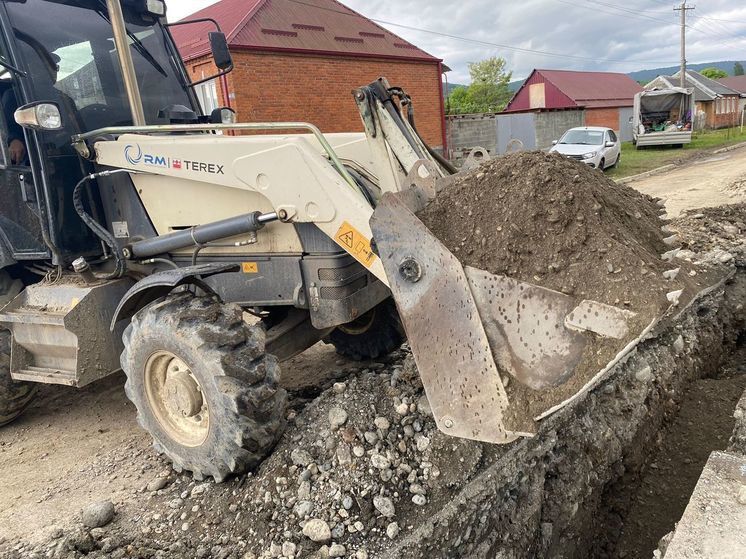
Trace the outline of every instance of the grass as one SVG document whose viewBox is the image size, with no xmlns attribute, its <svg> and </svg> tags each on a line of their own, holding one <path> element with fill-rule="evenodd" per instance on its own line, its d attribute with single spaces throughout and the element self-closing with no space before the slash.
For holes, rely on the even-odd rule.
<svg viewBox="0 0 746 559">
<path fill-rule="evenodd" d="M 617 168 L 608 170 L 607 174 L 613 178 L 619 178 L 639 174 L 668 164 L 693 158 L 710 150 L 746 141 L 746 126 L 743 133 L 737 128 L 698 132 L 694 134 L 692 142 L 681 148 L 675 148 L 671 146 L 652 146 L 639 150 L 630 142 L 622 143 L 622 159 Z"/>
</svg>

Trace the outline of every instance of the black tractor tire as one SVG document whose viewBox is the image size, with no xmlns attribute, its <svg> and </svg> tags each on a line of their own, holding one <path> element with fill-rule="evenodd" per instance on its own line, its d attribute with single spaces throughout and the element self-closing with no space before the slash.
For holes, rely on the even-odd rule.
<svg viewBox="0 0 746 559">
<path fill-rule="evenodd" d="M 385 356 L 397 349 L 406 341 L 406 336 L 393 299 L 389 298 L 361 316 L 356 320 L 350 323 L 339 327 L 330 333 L 326 341 L 334 346 L 338 354 L 356 361 L 361 361 L 377 359 Z"/>
<path fill-rule="evenodd" d="M 137 313 L 123 334 L 124 348 L 120 363 L 127 376 L 125 388 L 128 397 L 136 406 L 140 425 L 153 436 L 155 449 L 169 458 L 177 472 L 190 471 L 198 481 L 210 475 L 219 483 L 232 474 L 239 474 L 256 467 L 271 451 L 284 431 L 286 422 L 287 392 L 279 386 L 280 369 L 276 358 L 265 353 L 265 334 L 261 326 L 246 324 L 240 306 L 222 304 L 212 297 L 197 297 L 188 292 L 169 296 Z M 177 362 L 186 366 L 188 388 L 182 388 L 183 372 L 177 368 L 175 374 L 170 366 Z M 185 392 L 189 394 L 187 406 L 200 406 L 185 413 L 183 404 L 173 404 Z M 199 427 L 179 428 L 180 422 L 195 421 Z M 180 376 L 177 387 L 166 379 L 173 374 Z M 169 365 L 157 366 L 158 360 L 170 357 Z"/>
<path fill-rule="evenodd" d="M 19 417 L 32 401 L 37 391 L 37 384 L 20 382 L 13 381 L 10 375 L 10 363 L 11 333 L 6 329 L 0 328 L 0 426 L 6 425 Z M 23 289 L 20 281 L 14 280 L 4 271 L 0 271 L 0 309 L 9 302 Z"/>
</svg>

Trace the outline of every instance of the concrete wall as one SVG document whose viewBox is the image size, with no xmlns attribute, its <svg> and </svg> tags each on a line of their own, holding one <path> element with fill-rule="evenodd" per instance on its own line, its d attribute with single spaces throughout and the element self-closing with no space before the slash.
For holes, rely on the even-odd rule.
<svg viewBox="0 0 746 559">
<path fill-rule="evenodd" d="M 547 149 L 552 146 L 552 142 L 559 139 L 565 131 L 571 128 L 585 125 L 585 111 L 581 109 L 577 110 L 552 111 L 535 113 L 535 136 L 536 140 L 535 145 L 536 149 Z"/>
<path fill-rule="evenodd" d="M 533 112 L 505 114 L 453 115 L 447 117 L 447 123 L 450 151 L 449 157 L 458 164 L 465 159 L 474 147 L 479 146 L 484 148 L 494 155 L 516 150 L 516 143 L 519 148 L 529 150 L 538 149 L 542 150 L 550 148 L 553 141 L 558 139 L 567 129 L 585 125 L 585 110 L 567 110 L 563 111 Z"/>
<path fill-rule="evenodd" d="M 479 146 L 488 150 L 491 155 L 497 153 L 496 114 L 478 114 L 476 115 L 452 115 L 447 117 L 448 144 L 450 149 L 449 157 L 454 161 L 459 162 L 467 157 L 472 148 Z"/>
</svg>

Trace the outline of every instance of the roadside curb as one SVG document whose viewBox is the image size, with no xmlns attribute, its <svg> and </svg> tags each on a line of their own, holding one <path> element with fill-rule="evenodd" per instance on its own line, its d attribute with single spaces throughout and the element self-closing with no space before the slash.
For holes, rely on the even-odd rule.
<svg viewBox="0 0 746 559">
<path fill-rule="evenodd" d="M 645 172 L 635 175 L 626 177 L 619 178 L 614 180 L 619 184 L 626 184 L 634 181 L 652 176 L 666 172 L 674 169 L 680 165 L 674 164 L 669 164 L 664 166 Z"/>
<path fill-rule="evenodd" d="M 742 142 L 737 144 L 736 144 L 722 148 L 719 149 L 712 152 L 714 154 L 719 154 L 729 152 L 738 149 L 746 147 L 746 142 Z"/>
</svg>

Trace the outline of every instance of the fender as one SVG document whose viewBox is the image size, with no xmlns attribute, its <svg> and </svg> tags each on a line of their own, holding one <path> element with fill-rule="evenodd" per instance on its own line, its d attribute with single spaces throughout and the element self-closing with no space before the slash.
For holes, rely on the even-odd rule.
<svg viewBox="0 0 746 559">
<path fill-rule="evenodd" d="M 210 294 L 215 295 L 214 290 L 201 280 L 217 274 L 240 271 L 240 265 L 235 263 L 209 263 L 158 272 L 151 275 L 135 284 L 124 296 L 120 302 L 113 316 L 110 328 L 113 331 L 118 321 L 132 318 L 140 310 L 158 299 L 167 295 L 176 288 L 185 285 L 194 285 Z"/>
</svg>

